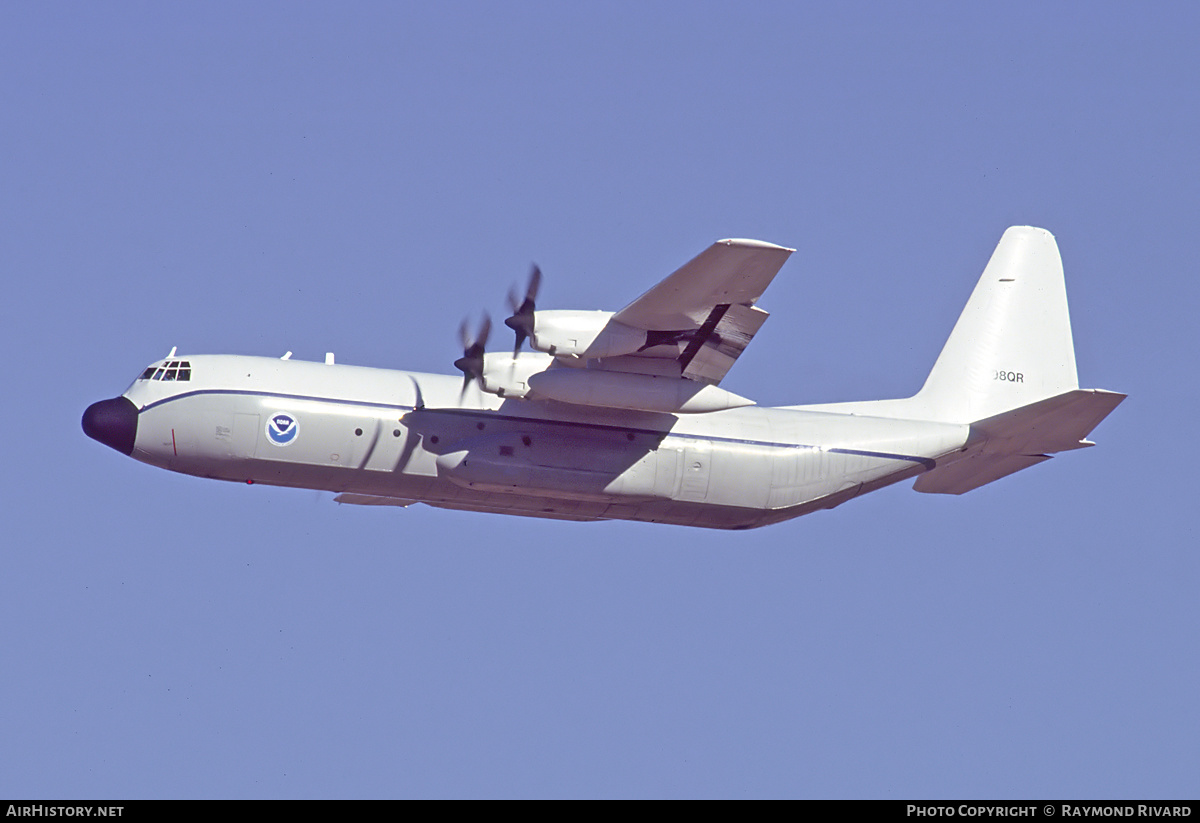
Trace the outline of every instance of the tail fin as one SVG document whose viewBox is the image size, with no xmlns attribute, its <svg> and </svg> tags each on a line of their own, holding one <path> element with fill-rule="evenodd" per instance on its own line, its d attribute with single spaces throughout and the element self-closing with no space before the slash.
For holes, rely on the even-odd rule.
<svg viewBox="0 0 1200 823">
<path fill-rule="evenodd" d="M 1053 235 L 1041 228 L 1011 227 L 1005 232 L 925 383 L 913 402 L 928 409 L 934 419 L 962 423 L 976 421 L 1079 388 L 1061 258 Z"/>
<path fill-rule="evenodd" d="M 1079 388 L 1061 259 L 1054 236 L 1042 228 L 1012 227 L 1006 230 L 920 391 L 913 398 L 800 406 L 796 408 L 965 424 L 971 423 Z"/>
<path fill-rule="evenodd" d="M 1001 239 L 920 392 L 906 399 L 830 404 L 795 408 L 971 425 L 964 448 L 937 458 L 936 466 L 918 478 L 913 488 L 921 492 L 960 494 L 1047 459 L 1052 453 L 1091 446 L 1085 438 L 1126 396 L 1120 393 L 1079 389 L 1062 265 L 1055 238 L 1043 228 L 1011 227 Z"/>
</svg>

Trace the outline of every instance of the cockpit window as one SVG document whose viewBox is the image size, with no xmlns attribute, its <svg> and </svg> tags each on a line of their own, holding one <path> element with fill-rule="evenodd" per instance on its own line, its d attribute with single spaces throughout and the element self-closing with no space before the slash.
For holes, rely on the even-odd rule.
<svg viewBox="0 0 1200 823">
<path fill-rule="evenodd" d="M 148 367 L 138 379 L 142 380 L 175 381 L 190 381 L 191 370 L 189 361 L 169 361 L 158 365 Z"/>
</svg>

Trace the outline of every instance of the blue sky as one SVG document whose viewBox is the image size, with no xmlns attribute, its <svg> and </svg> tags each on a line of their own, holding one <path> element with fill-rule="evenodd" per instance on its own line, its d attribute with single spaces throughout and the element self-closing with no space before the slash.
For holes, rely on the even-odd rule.
<svg viewBox="0 0 1200 823">
<path fill-rule="evenodd" d="M 1196 797 L 1200 752 L 1195 449 L 1198 140 L 1196 9 L 1186 4 L 511 3 L 9 5 L 0 14 L 0 249 L 7 298 L 0 303 L 8 440 L 0 605 L 0 795 L 60 797 L 660 796 L 933 797 Z M 754 237 L 798 248 L 760 304 L 773 315 L 723 385 L 767 405 L 905 396 L 918 389 L 1001 233 L 1013 223 L 1050 228 L 1064 256 L 1081 384 L 1131 395 L 1092 436 L 1099 444 L 957 498 L 913 493 L 907 483 L 789 523 L 736 535 L 629 523 L 572 524 L 433 510 L 340 508 L 324 493 L 224 484 L 178 476 L 125 459 L 82 435 L 79 416 L 169 350 L 279 355 L 427 371 L 451 371 L 459 320 L 484 308 L 501 317 L 505 291 L 540 263 L 545 308 L 618 308 L 719 237 Z"/>
</svg>

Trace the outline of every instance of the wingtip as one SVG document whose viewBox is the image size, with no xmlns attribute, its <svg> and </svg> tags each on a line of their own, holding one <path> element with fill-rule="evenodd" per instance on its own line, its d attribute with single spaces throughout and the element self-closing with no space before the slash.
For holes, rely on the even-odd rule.
<svg viewBox="0 0 1200 823">
<path fill-rule="evenodd" d="M 795 249 L 759 240 L 744 238 L 728 238 L 717 241 L 721 245 L 780 250 L 792 253 Z"/>
</svg>

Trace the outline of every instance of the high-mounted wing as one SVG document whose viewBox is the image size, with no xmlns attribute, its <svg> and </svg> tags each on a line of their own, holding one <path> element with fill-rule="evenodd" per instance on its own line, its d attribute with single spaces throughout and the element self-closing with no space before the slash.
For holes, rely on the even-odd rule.
<svg viewBox="0 0 1200 823">
<path fill-rule="evenodd" d="M 621 371 L 643 371 L 654 374 L 664 374 L 663 365 L 637 361 L 675 361 L 680 376 L 710 384 L 719 383 L 769 315 L 754 305 L 794 250 L 761 241 L 745 239 L 720 240 L 611 317 L 623 326 L 646 331 L 646 341 L 639 351 L 619 359 L 625 362 L 605 364 Z"/>
<path fill-rule="evenodd" d="M 523 302 L 514 291 L 508 300 L 514 313 L 504 321 L 516 334 L 513 355 L 483 352 L 488 327 L 486 321 L 475 341 L 462 332 L 465 355 L 454 364 L 464 372 L 464 392 L 474 378 L 481 390 L 506 398 L 556 401 L 580 405 L 670 413 L 702 413 L 751 405 L 753 401 L 716 387 L 769 315 L 754 305 L 793 250 L 756 240 L 730 239 L 718 241 L 619 312 L 536 309 L 536 295 L 542 277 L 535 266 Z M 538 356 L 519 352 L 525 340 Z"/>
</svg>

